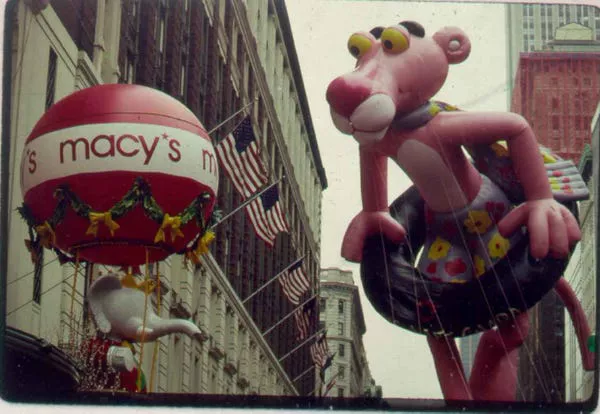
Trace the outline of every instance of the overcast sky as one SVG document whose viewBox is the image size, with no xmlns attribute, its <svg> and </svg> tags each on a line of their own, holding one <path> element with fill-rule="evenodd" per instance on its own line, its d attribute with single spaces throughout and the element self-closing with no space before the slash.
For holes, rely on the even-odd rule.
<svg viewBox="0 0 600 414">
<path fill-rule="evenodd" d="M 376 26 L 388 26 L 404 20 L 417 21 L 424 26 L 427 36 L 445 26 L 458 26 L 468 34 L 472 43 L 471 55 L 464 63 L 452 67 L 444 88 L 434 98 L 471 110 L 507 110 L 507 99 L 505 89 L 506 78 L 505 9 L 503 5 L 486 5 L 420 2 L 317 0 L 286 0 L 287 6 L 316 134 L 329 186 L 323 194 L 322 247 L 321 267 L 337 267 L 353 271 L 355 282 L 360 286 L 361 298 L 367 329 L 364 342 L 372 375 L 378 384 L 382 385 L 384 397 L 423 398 L 441 398 L 441 393 L 425 337 L 402 329 L 387 322 L 374 310 L 362 292 L 358 266 L 341 258 L 340 253 L 341 240 L 348 224 L 361 207 L 358 161 L 358 145 L 353 138 L 337 131 L 330 118 L 325 96 L 326 87 L 332 79 L 353 69 L 356 60 L 347 52 L 346 43 L 350 35 L 357 31 L 367 31 Z M 390 202 L 409 186 L 410 182 L 395 164 L 389 166 L 389 198 Z"/>
</svg>

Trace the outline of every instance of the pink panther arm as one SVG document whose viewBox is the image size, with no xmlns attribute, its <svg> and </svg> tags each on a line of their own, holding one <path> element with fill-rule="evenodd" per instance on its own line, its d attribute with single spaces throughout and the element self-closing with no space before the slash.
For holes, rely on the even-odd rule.
<svg viewBox="0 0 600 414">
<path fill-rule="evenodd" d="M 432 133 L 443 140 L 444 144 L 457 145 L 471 145 L 491 143 L 503 139 L 507 141 L 515 172 L 523 188 L 527 201 L 509 213 L 499 224 L 499 230 L 505 235 L 513 233 L 523 225 L 527 225 L 530 236 L 530 249 L 533 256 L 537 258 L 545 257 L 549 252 L 556 256 L 564 256 L 568 254 L 570 245 L 580 239 L 581 233 L 578 224 L 570 212 L 553 198 L 535 136 L 530 126 L 522 116 L 512 113 L 489 112 L 485 113 L 453 112 L 438 115 L 431 123 Z"/>
<path fill-rule="evenodd" d="M 463 145 L 487 144 L 502 140 L 507 141 L 515 172 L 521 183 L 527 200 L 533 200 L 551 198 L 552 194 L 540 154 L 537 141 L 531 128 L 525 119 L 518 114 L 507 112 L 472 113 L 467 112 L 440 113 L 431 123 L 435 134 L 448 144 Z"/>
<path fill-rule="evenodd" d="M 361 189 L 363 209 L 358 215 L 354 217 L 345 233 L 342 245 L 342 256 L 350 261 L 359 262 L 362 258 L 362 252 L 365 239 L 373 234 L 382 233 L 393 242 L 399 242 L 403 239 L 405 232 L 401 225 L 392 218 L 389 213 L 387 191 L 387 157 L 367 148 L 361 145 L 360 150 Z"/>
</svg>

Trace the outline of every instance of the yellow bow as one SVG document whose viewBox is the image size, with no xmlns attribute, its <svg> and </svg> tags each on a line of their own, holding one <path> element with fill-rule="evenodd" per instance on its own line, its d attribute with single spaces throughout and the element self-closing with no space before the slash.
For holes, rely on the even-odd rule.
<svg viewBox="0 0 600 414">
<path fill-rule="evenodd" d="M 141 291 L 148 295 L 153 292 L 156 287 L 156 284 L 153 280 L 147 279 L 138 283 L 133 274 L 128 272 L 121 280 L 121 287 L 126 288 L 136 289 Z"/>
<path fill-rule="evenodd" d="M 90 212 L 89 215 L 90 225 L 86 231 L 86 235 L 92 235 L 95 237 L 97 237 L 98 228 L 100 223 L 104 223 L 110 231 L 112 237 L 114 233 L 118 228 L 120 228 L 119 224 L 112 220 L 112 215 L 110 211 L 98 213 L 99 212 Z"/>
<path fill-rule="evenodd" d="M 215 238 L 215 233 L 211 230 L 207 230 L 198 242 L 198 245 L 195 250 L 186 250 L 184 257 L 184 266 L 189 270 L 188 266 L 190 261 L 193 265 L 197 265 L 201 263 L 200 256 L 204 254 L 208 253 L 208 246 Z"/>
<path fill-rule="evenodd" d="M 41 245 L 46 248 L 51 249 L 55 243 L 56 237 L 54 231 L 47 221 L 41 225 L 35 226 L 35 230 L 38 234 Z"/>
<path fill-rule="evenodd" d="M 195 249 L 195 253 L 199 256 L 208 253 L 209 249 L 208 248 L 209 244 L 216 238 L 215 233 L 211 230 L 207 230 L 204 234 L 199 241 L 197 248 Z"/>
<path fill-rule="evenodd" d="M 184 235 L 180 229 L 181 225 L 181 217 L 177 215 L 172 217 L 168 214 L 165 214 L 163 220 L 162 224 L 157 233 L 154 240 L 154 243 L 157 243 L 161 241 L 165 241 L 165 229 L 170 228 L 171 237 L 171 241 L 174 242 L 177 237 L 183 237 Z"/>
</svg>

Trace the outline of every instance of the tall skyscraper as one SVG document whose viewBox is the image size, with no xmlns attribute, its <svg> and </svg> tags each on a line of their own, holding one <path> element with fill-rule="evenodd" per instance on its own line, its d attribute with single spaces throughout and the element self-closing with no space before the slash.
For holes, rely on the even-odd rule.
<svg viewBox="0 0 600 414">
<path fill-rule="evenodd" d="M 577 23 L 589 29 L 592 40 L 600 41 L 600 8 L 596 7 L 570 4 L 556 5 L 534 4 L 511 4 L 506 6 L 507 36 L 508 77 L 507 82 L 509 91 L 513 91 L 514 79 L 519 62 L 520 53 L 540 51 L 545 50 L 548 43 L 556 38 L 556 30 L 560 27 L 573 23 Z"/>
<path fill-rule="evenodd" d="M 358 288 L 354 283 L 351 271 L 346 271 L 335 268 L 321 269 L 320 278 L 320 326 L 326 329 L 328 346 L 331 354 L 335 354 L 331 367 L 325 371 L 324 387 L 331 386 L 327 397 L 381 397 L 381 387 L 376 386 L 369 369 L 367 357 L 362 338 L 366 329 Z"/>
<path fill-rule="evenodd" d="M 600 12 L 597 8 L 571 5 L 511 5 L 507 7 L 508 35 L 508 83 L 511 88 L 511 110 L 523 115 L 531 125 L 540 143 L 552 149 L 561 156 L 578 162 L 586 144 L 591 142 L 590 129 L 593 115 L 600 97 Z M 530 311 L 530 328 L 529 335 L 520 353 L 518 398 L 525 401 L 565 402 L 565 320 L 563 303 L 551 291 L 539 304 Z M 571 280 L 572 284 L 579 281 Z"/>
</svg>

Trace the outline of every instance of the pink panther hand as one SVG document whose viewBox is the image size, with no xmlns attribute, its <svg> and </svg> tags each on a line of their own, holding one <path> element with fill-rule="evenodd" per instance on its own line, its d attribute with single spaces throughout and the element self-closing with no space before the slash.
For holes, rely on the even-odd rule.
<svg viewBox="0 0 600 414">
<path fill-rule="evenodd" d="M 566 257 L 569 253 L 569 247 L 581 238 L 581 231 L 575 218 L 567 208 L 553 199 L 542 199 L 525 202 L 513 210 L 502 219 L 498 226 L 500 233 L 505 237 L 510 235 L 522 226 L 527 226 L 530 239 L 530 252 L 533 257 L 539 259 L 545 257 L 550 253 L 555 257 Z"/>
<path fill-rule="evenodd" d="M 363 211 L 354 217 L 346 231 L 342 245 L 342 256 L 346 259 L 353 262 L 361 262 L 363 249 L 365 239 L 370 236 L 381 233 L 393 243 L 400 243 L 404 238 L 406 233 L 403 227 L 395 220 L 390 216 L 389 212 L 365 212 Z"/>
</svg>

